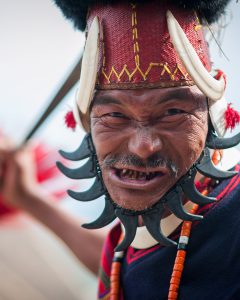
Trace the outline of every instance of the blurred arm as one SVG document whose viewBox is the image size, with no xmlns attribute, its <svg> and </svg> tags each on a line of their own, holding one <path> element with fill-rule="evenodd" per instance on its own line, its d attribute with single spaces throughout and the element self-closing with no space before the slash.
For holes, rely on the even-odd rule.
<svg viewBox="0 0 240 300">
<path fill-rule="evenodd" d="M 27 147 L 17 150 L 10 150 L 2 147 L 0 142 L 0 154 L 1 184 L 0 191 L 7 205 L 21 209 L 25 211 L 46 226 L 62 239 L 84 265 L 95 274 L 97 274 L 100 260 L 102 246 L 103 244 L 105 233 L 104 231 L 91 231 L 81 228 L 79 220 L 67 213 L 60 207 L 54 204 L 52 196 L 45 194 L 37 182 L 35 165 L 31 149 Z"/>
</svg>

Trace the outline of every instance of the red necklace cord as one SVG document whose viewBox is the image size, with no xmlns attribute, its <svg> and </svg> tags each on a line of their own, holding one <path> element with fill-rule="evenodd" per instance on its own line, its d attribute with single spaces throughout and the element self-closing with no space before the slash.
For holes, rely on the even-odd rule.
<svg viewBox="0 0 240 300">
<path fill-rule="evenodd" d="M 114 252 L 114 256 L 111 268 L 110 279 L 110 299 L 108 300 L 119 300 L 120 296 L 120 273 L 122 260 L 124 255 L 124 251 L 120 251 L 118 252 Z M 119 239 L 118 243 L 119 245 L 122 241 L 123 239 L 123 233 L 122 233 Z"/>
<path fill-rule="evenodd" d="M 190 221 L 184 221 L 182 225 L 181 232 L 178 245 L 178 249 L 175 260 L 173 270 L 171 277 L 169 291 L 168 296 L 168 300 L 176 300 L 178 296 L 178 292 L 179 288 L 185 261 L 186 256 L 186 252 L 187 246 L 191 231 L 192 222 Z M 198 204 L 195 204 L 190 212 L 190 213 L 195 214 L 198 208 Z"/>
</svg>

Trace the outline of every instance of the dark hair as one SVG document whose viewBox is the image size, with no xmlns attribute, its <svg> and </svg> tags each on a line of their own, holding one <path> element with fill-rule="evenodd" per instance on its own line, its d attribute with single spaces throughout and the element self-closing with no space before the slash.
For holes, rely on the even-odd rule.
<svg viewBox="0 0 240 300">
<path fill-rule="evenodd" d="M 53 0 L 56 4 L 62 11 L 66 18 L 71 20 L 76 28 L 83 31 L 86 26 L 86 20 L 88 8 L 97 3 L 112 4 L 120 2 L 119 0 Z M 206 21 L 210 24 L 216 21 L 224 11 L 227 5 L 230 0 L 169 0 L 169 2 L 179 7 L 186 9 L 193 10 L 197 11 L 202 22 Z M 144 0 L 138 0 L 134 2 L 148 2 L 150 1 Z"/>
</svg>

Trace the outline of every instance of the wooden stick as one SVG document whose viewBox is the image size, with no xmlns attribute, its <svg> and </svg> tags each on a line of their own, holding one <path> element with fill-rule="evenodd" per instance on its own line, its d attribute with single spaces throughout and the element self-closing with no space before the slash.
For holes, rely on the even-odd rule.
<svg viewBox="0 0 240 300">
<path fill-rule="evenodd" d="M 48 106 L 39 119 L 27 135 L 23 141 L 23 145 L 24 144 L 29 140 L 30 140 L 35 133 L 50 115 L 62 100 L 79 79 L 80 75 L 81 65 L 82 58 L 81 57 L 61 87 Z"/>
</svg>

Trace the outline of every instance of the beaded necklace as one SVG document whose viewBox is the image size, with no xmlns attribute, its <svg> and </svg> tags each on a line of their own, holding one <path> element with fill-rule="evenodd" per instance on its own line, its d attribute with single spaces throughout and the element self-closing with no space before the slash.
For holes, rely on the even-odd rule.
<svg viewBox="0 0 240 300">
<path fill-rule="evenodd" d="M 169 291 L 168 296 L 168 300 L 177 300 L 178 296 L 178 292 L 180 284 L 186 256 L 187 250 L 187 246 L 189 239 L 191 233 L 192 221 L 183 221 L 181 231 L 178 244 L 177 252 L 170 281 Z M 124 251 L 114 252 L 113 262 L 112 263 L 110 277 L 110 300 L 120 300 L 120 275 L 121 265 L 124 255 Z M 202 192 L 203 195 L 207 195 L 210 191 L 209 189 L 211 185 L 211 179 L 205 178 L 203 185 L 204 189 Z M 215 150 L 212 157 L 212 160 L 215 165 L 221 160 L 222 153 L 218 150 Z M 191 214 L 195 214 L 197 211 L 199 206 L 196 204 L 194 204 L 190 212 Z M 123 233 L 119 239 L 118 244 L 120 244 L 123 238 Z"/>
</svg>

